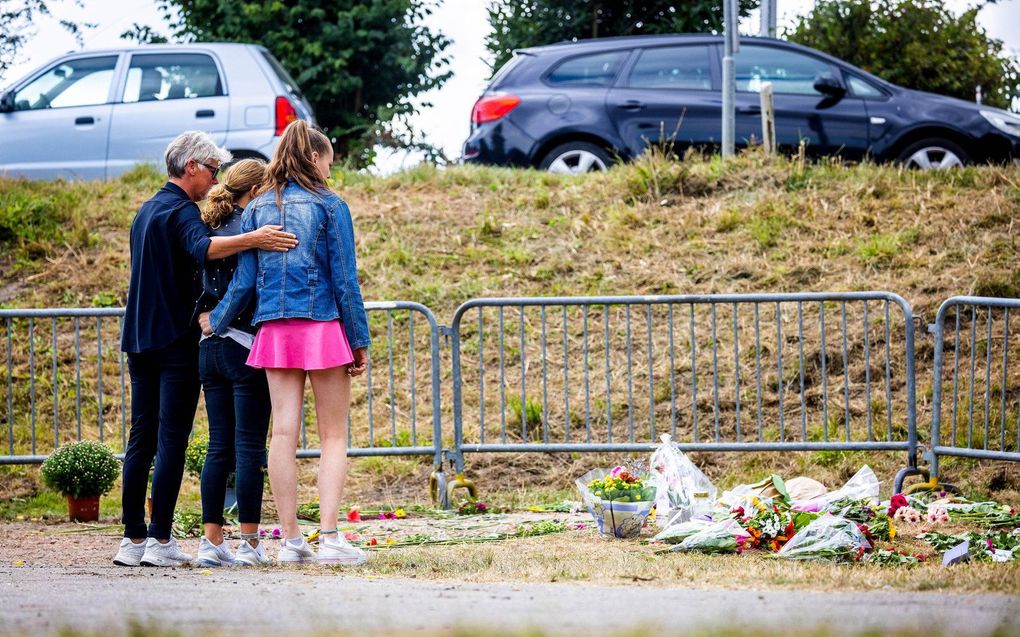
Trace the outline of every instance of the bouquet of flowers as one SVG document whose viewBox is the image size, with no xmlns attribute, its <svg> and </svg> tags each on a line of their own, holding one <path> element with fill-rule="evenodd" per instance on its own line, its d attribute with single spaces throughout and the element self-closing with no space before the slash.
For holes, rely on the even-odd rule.
<svg viewBox="0 0 1020 637">
<path fill-rule="evenodd" d="M 648 483 L 645 477 L 622 466 L 618 466 L 609 470 L 597 469 L 589 472 L 575 481 L 585 503 L 603 535 L 622 538 L 632 538 L 638 535 L 649 514 L 655 499 L 656 488 Z"/>
<path fill-rule="evenodd" d="M 767 498 L 752 498 L 751 503 L 751 510 L 746 512 L 742 506 L 735 510 L 733 514 L 737 520 L 746 530 L 749 536 L 746 544 L 750 547 L 760 547 L 767 548 L 773 551 L 777 551 L 795 534 L 795 525 L 793 517 L 788 509 L 784 510 Z"/>
<path fill-rule="evenodd" d="M 861 559 L 866 551 L 872 547 L 856 523 L 847 519 L 830 515 L 825 515 L 811 522 L 780 549 L 777 556 L 789 559 L 800 560 L 816 560 L 849 561 Z"/>
<path fill-rule="evenodd" d="M 682 541 L 667 550 L 675 552 L 696 552 L 712 554 L 739 553 L 743 551 L 750 539 L 749 534 L 734 519 L 728 519 L 720 522 L 710 523 L 703 529 L 687 537 Z"/>
</svg>

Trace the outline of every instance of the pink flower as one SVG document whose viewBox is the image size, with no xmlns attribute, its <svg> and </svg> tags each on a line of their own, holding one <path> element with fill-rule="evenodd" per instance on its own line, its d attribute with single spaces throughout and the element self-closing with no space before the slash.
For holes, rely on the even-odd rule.
<svg viewBox="0 0 1020 637">
<path fill-rule="evenodd" d="M 615 478 L 620 476 L 620 474 L 626 472 L 626 468 L 622 466 L 614 466 L 610 472 L 610 476 Z"/>
<path fill-rule="evenodd" d="M 281 537 L 282 533 L 280 528 L 274 528 L 271 533 L 271 534 L 274 539 L 278 539 Z"/>
<path fill-rule="evenodd" d="M 577 523 L 573 526 L 574 530 L 583 530 L 587 528 L 587 525 L 583 523 Z"/>
<path fill-rule="evenodd" d="M 345 531 L 344 534 L 345 539 L 349 541 L 349 542 L 353 542 L 358 540 L 361 538 L 358 534 L 351 531 Z"/>
</svg>

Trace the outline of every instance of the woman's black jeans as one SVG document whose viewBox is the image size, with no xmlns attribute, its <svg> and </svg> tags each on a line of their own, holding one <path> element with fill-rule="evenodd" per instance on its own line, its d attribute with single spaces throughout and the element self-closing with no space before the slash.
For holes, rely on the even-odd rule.
<svg viewBox="0 0 1020 637">
<path fill-rule="evenodd" d="M 231 339 L 213 336 L 200 342 L 199 371 L 204 391 L 209 423 L 209 445 L 201 476 L 201 492 L 203 523 L 224 524 L 223 509 L 228 478 L 231 471 L 236 473 L 236 489 L 239 523 L 260 523 L 266 462 L 266 445 L 271 409 L 271 403 L 264 371 L 246 366 L 249 350 Z"/>
<path fill-rule="evenodd" d="M 173 515 L 183 476 L 186 449 L 193 424 L 200 391 L 196 335 L 189 333 L 171 345 L 160 349 L 127 355 L 131 382 L 131 427 L 123 467 L 122 494 L 122 520 L 125 527 L 124 536 L 131 538 L 153 537 L 162 540 L 170 539 Z M 152 517 L 147 530 L 145 522 L 145 501 L 150 468 L 153 472 L 152 491 Z"/>
</svg>

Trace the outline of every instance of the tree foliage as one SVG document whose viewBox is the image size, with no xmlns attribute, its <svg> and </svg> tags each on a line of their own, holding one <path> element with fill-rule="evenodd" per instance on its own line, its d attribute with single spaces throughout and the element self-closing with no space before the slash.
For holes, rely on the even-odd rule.
<svg viewBox="0 0 1020 637">
<path fill-rule="evenodd" d="M 976 87 L 981 86 L 985 103 L 1006 109 L 1020 94 L 1020 68 L 1015 60 L 1004 54 L 1002 42 L 990 37 L 977 22 L 977 17 L 984 4 L 979 4 L 966 10 L 959 16 L 954 15 L 941 0 L 820 0 L 811 13 L 801 18 L 787 35 L 789 39 L 836 56 L 896 84 L 968 100 L 974 100 Z"/>
<path fill-rule="evenodd" d="M 4 77 L 5 73 L 17 60 L 18 55 L 27 40 L 34 35 L 35 21 L 42 17 L 53 17 L 49 5 L 53 3 L 46 0 L 0 0 L 0 80 Z M 79 46 L 82 42 L 81 37 L 81 29 L 93 26 L 89 24 L 80 25 L 65 19 L 59 19 L 59 25 L 76 38 Z M 81 0 L 75 0 L 74 4 L 81 6 Z"/>
<path fill-rule="evenodd" d="M 408 127 L 391 125 L 394 120 L 405 120 L 417 110 L 412 98 L 441 85 L 451 76 L 445 51 L 450 40 L 422 25 L 436 4 L 431 0 L 300 0 L 288 2 L 272 0 L 158 0 L 171 26 L 170 40 L 181 41 L 256 42 L 268 48 L 293 77 L 311 103 L 320 124 L 333 139 L 338 152 L 358 165 L 371 160 L 372 147 L 378 142 L 401 143 L 394 131 Z M 161 35 L 135 24 L 135 37 L 152 39 Z"/>
<path fill-rule="evenodd" d="M 714 33 L 723 30 L 723 4 L 721 0 L 689 0 L 685 2 L 642 0 L 493 0 L 488 8 L 489 20 L 493 30 L 486 40 L 486 46 L 494 58 L 493 69 L 497 69 L 510 59 L 515 49 L 577 39 L 615 36 L 678 33 Z M 742 16 L 757 4 L 757 0 L 740 0 Z"/>
</svg>

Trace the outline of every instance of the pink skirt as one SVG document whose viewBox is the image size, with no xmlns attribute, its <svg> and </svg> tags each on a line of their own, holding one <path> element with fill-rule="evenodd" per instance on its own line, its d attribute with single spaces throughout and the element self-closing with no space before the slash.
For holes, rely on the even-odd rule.
<svg viewBox="0 0 1020 637">
<path fill-rule="evenodd" d="M 302 318 L 271 320 L 261 325 L 256 335 L 246 365 L 257 368 L 286 368 L 310 370 L 318 370 L 344 366 L 352 363 L 354 358 L 342 324 L 339 320 L 319 321 Z"/>
</svg>

